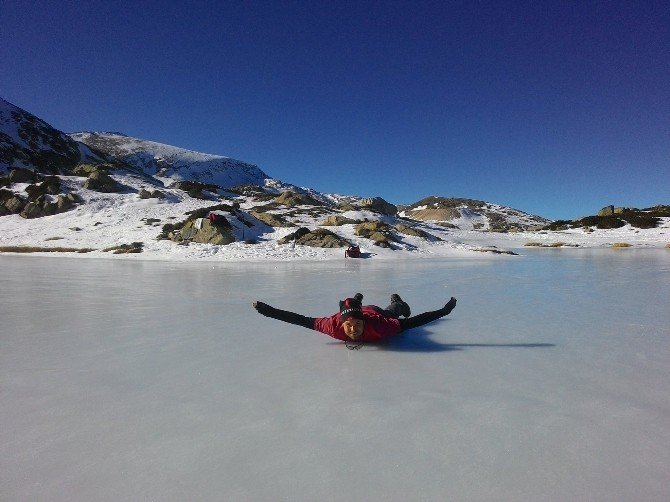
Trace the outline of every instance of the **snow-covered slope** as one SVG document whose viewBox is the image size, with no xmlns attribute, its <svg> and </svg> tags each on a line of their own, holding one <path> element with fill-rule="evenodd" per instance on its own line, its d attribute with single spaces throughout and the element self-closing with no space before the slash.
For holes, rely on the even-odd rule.
<svg viewBox="0 0 670 502">
<path fill-rule="evenodd" d="M 449 198 L 429 196 L 411 205 L 402 208 L 402 215 L 416 220 L 446 223 L 450 226 L 453 225 L 460 229 L 495 231 L 514 231 L 540 228 L 548 224 L 550 220 L 509 207 L 477 200 L 460 198 Z"/>
<path fill-rule="evenodd" d="M 143 170 L 146 174 L 160 178 L 171 178 L 175 180 L 186 180 L 218 185 L 223 188 L 244 184 L 264 185 L 269 176 L 256 166 L 252 164 L 222 156 L 202 153 L 160 143 L 134 138 L 118 133 L 96 132 L 81 132 L 69 134 L 72 138 L 113 158 L 118 159 Z"/>
<path fill-rule="evenodd" d="M 38 117 L 0 98 L 0 174 L 5 173 L 11 168 L 21 167 L 39 170 L 43 172 L 56 172 L 69 170 L 82 160 L 94 160 L 98 157 L 87 147 L 79 144 L 64 133 L 54 128 Z"/>
</svg>

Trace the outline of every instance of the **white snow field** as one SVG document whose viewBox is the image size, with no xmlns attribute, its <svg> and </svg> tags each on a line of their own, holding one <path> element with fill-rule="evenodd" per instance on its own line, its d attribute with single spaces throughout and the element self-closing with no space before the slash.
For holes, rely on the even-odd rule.
<svg viewBox="0 0 670 502">
<path fill-rule="evenodd" d="M 417 500 L 518 501 L 670 501 L 670 250 L 529 250 L 525 256 L 470 260 L 462 259 L 297 262 L 283 263 L 185 263 L 120 260 L 0 256 L 0 499 L 9 501 L 64 500 L 397 501 Z M 384 344 L 353 350 L 322 334 L 260 316 L 250 305 L 256 299 L 313 317 L 336 312 L 338 300 L 361 291 L 367 303 L 386 305 L 390 293 L 399 292 L 416 313 L 442 306 L 452 294 L 460 299 L 450 316 Z"/>
</svg>

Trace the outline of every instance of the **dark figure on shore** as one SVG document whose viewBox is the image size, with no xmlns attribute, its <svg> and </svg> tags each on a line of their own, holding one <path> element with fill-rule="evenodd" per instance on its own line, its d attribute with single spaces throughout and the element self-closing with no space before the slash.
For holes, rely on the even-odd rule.
<svg viewBox="0 0 670 502">
<path fill-rule="evenodd" d="M 259 301 L 253 303 L 254 308 L 262 315 L 324 333 L 338 340 L 360 342 L 377 342 L 406 330 L 424 325 L 447 315 L 455 308 L 457 300 L 453 296 L 449 302 L 440 309 L 411 316 L 410 307 L 396 294 L 391 295 L 391 304 L 385 309 L 373 305 L 362 306 L 363 295 L 359 293 L 352 298 L 348 298 L 340 302 L 340 312 L 327 317 L 307 317 L 293 312 L 277 309 Z"/>
</svg>

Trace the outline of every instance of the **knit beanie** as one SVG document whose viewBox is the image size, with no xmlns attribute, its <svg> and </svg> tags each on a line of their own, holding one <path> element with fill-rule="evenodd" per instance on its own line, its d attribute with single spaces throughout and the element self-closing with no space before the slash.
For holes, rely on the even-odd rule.
<svg viewBox="0 0 670 502">
<path fill-rule="evenodd" d="M 340 309 L 341 321 L 343 322 L 351 317 L 363 319 L 362 308 L 361 302 L 359 300 L 352 298 L 348 298 L 344 300 L 339 302 Z"/>
</svg>

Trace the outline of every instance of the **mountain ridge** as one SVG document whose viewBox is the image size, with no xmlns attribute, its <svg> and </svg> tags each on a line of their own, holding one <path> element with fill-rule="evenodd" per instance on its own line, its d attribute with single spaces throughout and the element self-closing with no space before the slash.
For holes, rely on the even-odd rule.
<svg viewBox="0 0 670 502">
<path fill-rule="evenodd" d="M 112 132 L 83 132 L 66 134 L 26 111 L 0 99 L 0 188 L 0 238 L 0 246 L 45 249 L 90 249 L 100 253 L 117 248 L 133 253 L 143 250 L 155 257 L 217 257 L 221 259 L 325 259 L 339 255 L 332 247 L 357 245 L 367 250 L 367 256 L 389 257 L 409 255 L 439 256 L 486 251 L 501 254 L 523 246 L 522 240 L 538 239 L 546 241 L 558 235 L 570 246 L 604 245 L 603 238 L 618 235 L 607 230 L 585 230 L 584 223 L 562 226 L 555 233 L 549 226 L 551 220 L 495 203 L 466 198 L 429 196 L 409 205 L 396 206 L 378 197 L 324 193 L 275 179 L 253 164 L 220 155 L 208 154 Z M 658 233 L 650 229 L 635 238 L 644 245 L 659 245 Z M 616 227 L 628 237 L 636 218 L 630 218 Z M 666 229 L 670 219 L 662 214 L 652 222 Z"/>
</svg>

